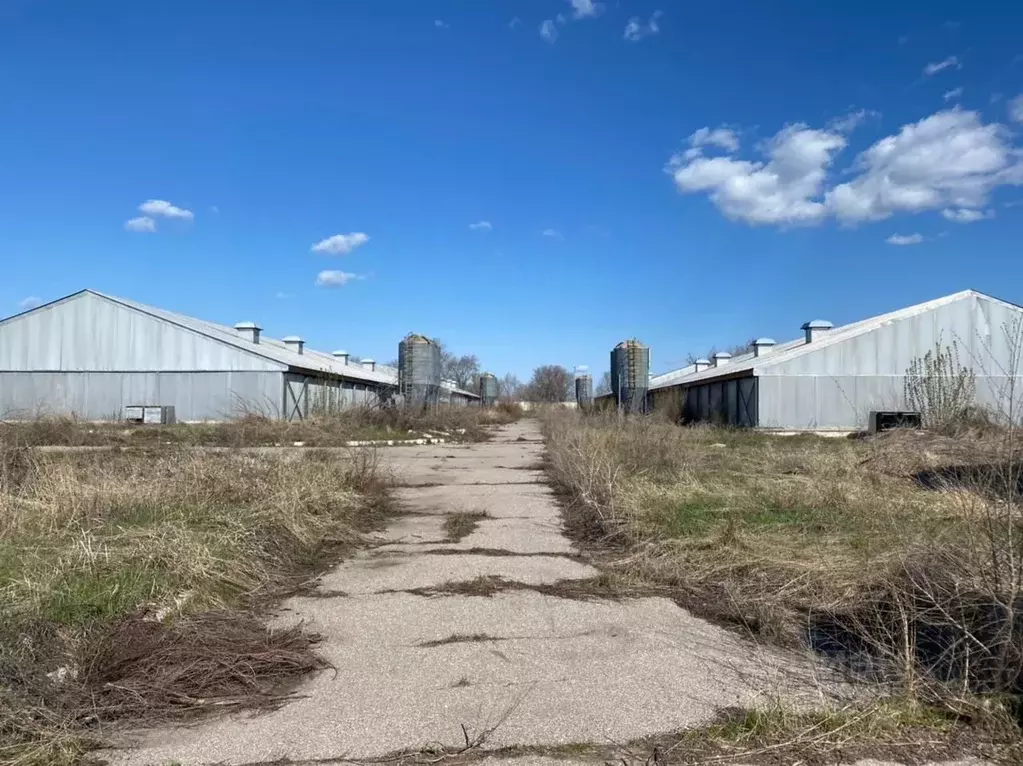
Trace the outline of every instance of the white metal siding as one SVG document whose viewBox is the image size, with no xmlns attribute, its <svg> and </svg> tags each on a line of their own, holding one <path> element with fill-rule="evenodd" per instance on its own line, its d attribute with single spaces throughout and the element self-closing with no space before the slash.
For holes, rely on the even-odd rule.
<svg viewBox="0 0 1023 766">
<path fill-rule="evenodd" d="M 764 368 L 758 377 L 760 427 L 790 429 L 866 429 L 870 411 L 908 409 L 905 399 L 906 373 L 912 362 L 938 346 L 957 347 L 959 364 L 971 368 L 977 377 L 977 404 L 1008 414 L 1008 393 L 1014 380 L 1020 381 L 1020 359 L 1013 357 L 1012 348 L 1020 342 L 1013 334 L 1023 315 L 1019 309 L 978 295 L 937 306 L 931 310 L 885 323 L 865 333 L 834 343 L 823 343 L 819 349 Z"/>
<path fill-rule="evenodd" d="M 257 372 L 157 372 L 123 373 L 101 372 L 38 372 L 22 373 L 0 372 L 0 418 L 22 418 L 45 414 L 72 414 L 86 420 L 121 419 L 125 405 L 174 405 L 179 421 L 220 420 L 234 417 L 247 411 L 279 417 L 283 376 L 279 373 Z"/>
<path fill-rule="evenodd" d="M 905 376 L 765 376 L 758 377 L 760 426 L 766 428 L 856 430 L 866 429 L 869 424 L 869 413 L 873 410 L 906 410 L 909 406 L 905 399 Z M 1011 415 L 1018 421 L 1023 412 L 1023 377 L 978 376 L 976 380 L 976 401 L 979 406 L 989 408 L 998 414 Z"/>
</svg>

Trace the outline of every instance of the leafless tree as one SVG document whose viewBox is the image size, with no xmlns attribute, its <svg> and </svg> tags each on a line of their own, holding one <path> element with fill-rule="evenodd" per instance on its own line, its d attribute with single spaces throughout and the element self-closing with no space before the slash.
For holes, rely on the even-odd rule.
<svg viewBox="0 0 1023 766">
<path fill-rule="evenodd" d="M 433 339 L 441 348 L 441 375 L 443 379 L 453 381 L 459 388 L 467 390 L 475 390 L 474 386 L 478 388 L 478 381 L 481 371 L 478 357 L 473 354 L 458 356 L 448 351 L 441 340 Z"/>
<path fill-rule="evenodd" d="M 523 385 L 516 375 L 507 372 L 498 382 L 499 399 L 503 401 L 517 401 L 521 396 Z"/>
<path fill-rule="evenodd" d="M 545 365 L 535 369 L 531 381 L 525 388 L 524 397 L 529 401 L 541 403 L 560 403 L 570 399 L 574 380 L 573 374 L 564 367 L 557 365 Z"/>
<path fill-rule="evenodd" d="M 601 396 L 612 393 L 611 380 L 610 372 L 605 371 L 600 381 L 595 390 L 594 395 L 597 396 Z"/>
</svg>

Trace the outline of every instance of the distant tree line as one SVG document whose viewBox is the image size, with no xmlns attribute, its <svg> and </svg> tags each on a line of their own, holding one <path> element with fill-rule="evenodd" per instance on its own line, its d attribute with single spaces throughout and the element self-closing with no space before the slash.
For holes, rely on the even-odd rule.
<svg viewBox="0 0 1023 766">
<path fill-rule="evenodd" d="M 574 400 L 574 374 L 565 367 L 558 365 L 544 365 L 534 369 L 532 376 L 528 383 L 524 383 L 514 374 L 508 373 L 498 379 L 498 396 L 501 401 L 525 401 L 539 403 L 556 403 Z M 474 354 L 458 355 L 449 351 L 440 339 L 433 339 L 441 347 L 441 378 L 452 382 L 459 388 L 475 393 L 479 392 L 480 378 L 483 373 L 478 357 Z M 398 360 L 391 360 L 387 366 L 398 367 Z"/>
</svg>

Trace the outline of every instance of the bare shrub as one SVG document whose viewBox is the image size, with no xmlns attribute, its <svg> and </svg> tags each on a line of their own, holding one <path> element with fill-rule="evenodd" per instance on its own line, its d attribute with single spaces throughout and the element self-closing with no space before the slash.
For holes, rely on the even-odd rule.
<svg viewBox="0 0 1023 766">
<path fill-rule="evenodd" d="M 976 376 L 971 368 L 960 363 L 957 343 L 953 341 L 950 346 L 942 347 L 940 337 L 934 348 L 926 352 L 924 356 L 913 360 L 906 372 L 904 387 L 906 401 L 911 409 L 920 412 L 922 423 L 926 428 L 943 431 L 954 431 L 962 426 L 974 408 L 976 391 Z"/>
</svg>

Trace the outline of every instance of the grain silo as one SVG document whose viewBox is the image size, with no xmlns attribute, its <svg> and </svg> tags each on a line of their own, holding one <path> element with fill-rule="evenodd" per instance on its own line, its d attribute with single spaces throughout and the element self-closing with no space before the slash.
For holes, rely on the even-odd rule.
<svg viewBox="0 0 1023 766">
<path fill-rule="evenodd" d="M 587 411 L 591 408 L 593 395 L 592 382 L 592 377 L 588 374 L 579 374 L 575 380 L 575 395 L 578 408 L 583 411 Z"/>
<path fill-rule="evenodd" d="M 479 394 L 481 407 L 486 408 L 490 408 L 496 403 L 498 396 L 498 382 L 496 376 L 490 372 L 485 372 L 480 376 L 479 383 Z"/>
<path fill-rule="evenodd" d="M 425 336 L 411 333 L 399 343 L 398 364 L 398 377 L 399 391 L 407 408 L 425 408 L 437 405 L 440 396 L 441 380 L 441 358 L 439 345 Z"/>
<path fill-rule="evenodd" d="M 611 386 L 619 409 L 631 413 L 642 413 L 646 411 L 649 385 L 649 348 L 638 340 L 632 339 L 620 343 L 612 350 L 610 364 Z"/>
</svg>

